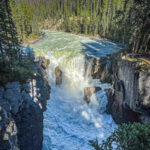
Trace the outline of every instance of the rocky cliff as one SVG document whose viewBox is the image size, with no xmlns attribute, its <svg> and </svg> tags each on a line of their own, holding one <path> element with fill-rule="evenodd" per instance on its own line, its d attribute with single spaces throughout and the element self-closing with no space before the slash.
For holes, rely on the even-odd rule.
<svg viewBox="0 0 150 150">
<path fill-rule="evenodd" d="M 49 64 L 49 61 L 41 57 L 36 57 L 33 66 L 34 76 L 35 77 L 27 80 L 26 83 L 16 82 L 9 83 L 4 86 L 0 86 L 0 150 L 15 150 L 19 149 L 24 150 L 40 150 L 42 149 L 43 133 L 43 113 L 46 109 L 46 102 L 49 98 L 50 92 L 50 87 L 48 82 L 48 78 L 46 72 L 46 70 Z"/>
<path fill-rule="evenodd" d="M 146 122 L 150 122 L 150 67 L 148 63 L 142 59 L 136 57 L 132 55 L 125 56 L 123 57 L 117 55 L 114 55 L 103 58 L 95 58 L 93 62 L 92 73 L 93 78 L 99 79 L 103 82 L 108 82 L 112 83 L 112 88 L 106 91 L 108 98 L 107 112 L 110 113 L 116 122 L 116 123 L 135 122 L 133 121 Z"/>
</svg>

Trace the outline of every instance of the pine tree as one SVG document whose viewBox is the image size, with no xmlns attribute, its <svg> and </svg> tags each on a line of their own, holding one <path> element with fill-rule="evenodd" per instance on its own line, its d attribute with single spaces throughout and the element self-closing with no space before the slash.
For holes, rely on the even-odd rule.
<svg viewBox="0 0 150 150">
<path fill-rule="evenodd" d="M 11 68 L 13 66 L 13 62 L 17 59 L 19 58 L 19 42 L 17 36 L 16 28 L 13 21 L 11 13 L 10 5 L 9 4 L 9 0 L 1 0 L 0 3 L 0 35 L 0 49 L 1 53 L 0 53 L 4 66 L 7 63 L 8 66 L 7 67 Z"/>
</svg>

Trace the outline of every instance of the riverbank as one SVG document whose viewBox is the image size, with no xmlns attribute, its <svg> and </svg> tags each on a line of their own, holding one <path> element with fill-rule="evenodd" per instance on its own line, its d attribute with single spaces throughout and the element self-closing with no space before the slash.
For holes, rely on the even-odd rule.
<svg viewBox="0 0 150 150">
<path fill-rule="evenodd" d="M 24 40 L 23 45 L 25 45 L 34 44 L 38 42 L 44 38 L 44 33 L 43 33 L 39 35 L 35 35 L 33 34 L 29 36 L 29 37 Z"/>
</svg>

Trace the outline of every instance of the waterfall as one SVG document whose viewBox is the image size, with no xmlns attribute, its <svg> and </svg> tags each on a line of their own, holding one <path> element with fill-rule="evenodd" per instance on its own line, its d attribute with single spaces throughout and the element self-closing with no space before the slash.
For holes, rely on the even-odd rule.
<svg viewBox="0 0 150 150">
<path fill-rule="evenodd" d="M 69 59 L 64 56 L 57 58 L 50 56 L 51 63 L 48 71 L 49 79 L 51 87 L 51 97 L 47 105 L 47 110 L 44 115 L 44 133 L 43 150 L 92 150 L 92 147 L 90 146 L 88 141 L 96 138 L 97 137 L 100 142 L 108 137 L 113 130 L 116 126 L 110 115 L 104 113 L 106 105 L 107 99 L 104 89 L 110 86 L 107 84 L 102 84 L 97 80 L 93 80 L 90 75 L 92 63 L 92 59 L 90 59 L 88 63 L 85 63 L 86 60 L 84 56 L 76 56 L 70 59 Z M 91 96 L 91 104 L 87 104 L 83 99 L 84 94 L 83 92 L 85 87 L 96 86 L 101 86 L 102 90 Z M 55 73 L 55 69 L 58 65 L 61 70 L 63 74 L 62 77 L 62 85 L 58 86 L 55 84 L 56 80 Z"/>
<path fill-rule="evenodd" d="M 108 54 L 111 54 L 119 51 L 122 49 L 117 44 L 107 40 L 85 37 L 66 33 L 62 32 L 50 31 L 44 31 L 46 35 L 44 39 L 35 44 L 29 45 L 34 51 L 36 55 L 43 55 L 50 59 L 51 63 L 48 70 L 49 80 L 51 88 L 50 100 L 47 103 L 47 109 L 44 113 L 43 150 L 93 150 L 88 141 L 97 138 L 100 143 L 108 137 L 111 133 L 117 126 L 114 122 L 111 116 L 105 113 L 107 101 L 107 98 L 105 93 L 105 89 L 109 87 L 109 84 L 103 84 L 97 79 L 92 79 L 91 74 L 92 62 L 94 57 L 104 57 Z M 84 88 L 93 86 L 101 87 L 102 90 L 91 96 L 91 101 L 88 105 L 83 99 L 84 95 Z M 62 84 L 56 86 L 55 68 L 59 67 L 62 72 Z"/>
</svg>

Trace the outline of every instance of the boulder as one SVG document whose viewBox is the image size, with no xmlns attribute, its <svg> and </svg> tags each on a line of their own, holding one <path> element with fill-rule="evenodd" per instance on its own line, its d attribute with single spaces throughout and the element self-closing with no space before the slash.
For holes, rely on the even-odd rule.
<svg viewBox="0 0 150 150">
<path fill-rule="evenodd" d="M 84 100 L 88 103 L 90 103 L 91 97 L 92 95 L 102 89 L 99 87 L 87 87 L 85 88 L 84 89 Z"/>
<path fill-rule="evenodd" d="M 56 67 L 55 70 L 56 81 L 56 85 L 61 85 L 62 83 L 62 72 L 59 67 Z"/>
<path fill-rule="evenodd" d="M 36 56 L 34 62 L 35 60 L 35 64 L 36 63 L 44 69 L 48 69 L 49 63 L 50 65 L 50 60 L 45 58 L 45 57 L 40 56 Z"/>
</svg>

